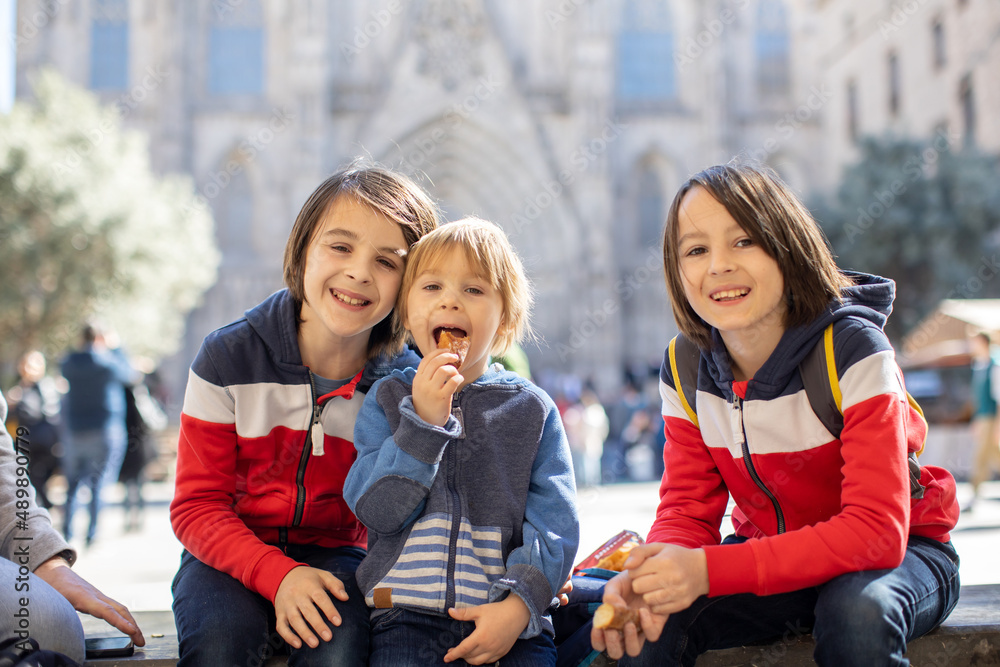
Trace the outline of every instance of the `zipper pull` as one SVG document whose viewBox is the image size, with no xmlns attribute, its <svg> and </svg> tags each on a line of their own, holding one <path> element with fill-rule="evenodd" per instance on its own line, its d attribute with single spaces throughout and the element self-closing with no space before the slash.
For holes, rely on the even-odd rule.
<svg viewBox="0 0 1000 667">
<path fill-rule="evenodd" d="M 730 418 L 731 432 L 735 443 L 742 447 L 744 441 L 743 430 L 742 399 L 738 396 L 734 396 L 733 408 L 730 413 Z"/>
<path fill-rule="evenodd" d="M 313 456 L 324 456 L 324 434 L 322 426 L 320 422 L 320 411 L 319 406 L 315 406 L 314 411 L 314 416 L 310 431 L 311 436 L 312 452 Z"/>
</svg>

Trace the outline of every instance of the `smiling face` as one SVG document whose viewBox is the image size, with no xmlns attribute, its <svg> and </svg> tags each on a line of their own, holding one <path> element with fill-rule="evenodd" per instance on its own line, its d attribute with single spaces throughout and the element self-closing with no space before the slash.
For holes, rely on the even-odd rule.
<svg viewBox="0 0 1000 667">
<path fill-rule="evenodd" d="M 303 276 L 304 298 L 301 309 L 299 336 L 304 358 L 312 351 L 319 352 L 335 346 L 347 346 L 344 350 L 364 356 L 371 329 L 391 312 L 399 291 L 407 245 L 400 226 L 349 196 L 340 196 L 329 205 L 308 246 Z"/>
<path fill-rule="evenodd" d="M 786 302 L 784 296 L 784 280 L 777 262 L 752 240 L 725 208 L 702 187 L 694 187 L 683 197 L 678 217 L 678 267 L 685 294 L 693 310 L 711 326 L 718 329 L 730 350 L 737 346 L 754 346 L 778 341 L 785 329 Z"/>
<path fill-rule="evenodd" d="M 501 294 L 471 263 L 461 247 L 455 246 L 446 250 L 416 273 L 406 296 L 406 314 L 404 322 L 421 352 L 425 355 L 435 348 L 442 332 L 448 329 L 453 335 L 469 337 L 469 349 L 460 370 L 465 380 L 462 386 L 472 382 L 485 372 L 498 330 L 503 322 L 504 306 Z"/>
</svg>

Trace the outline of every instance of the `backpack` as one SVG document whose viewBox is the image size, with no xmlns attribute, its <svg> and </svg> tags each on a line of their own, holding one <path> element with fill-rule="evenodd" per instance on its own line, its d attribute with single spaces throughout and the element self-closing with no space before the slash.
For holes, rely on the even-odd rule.
<svg viewBox="0 0 1000 667">
<path fill-rule="evenodd" d="M 833 323 L 825 329 L 823 337 L 799 364 L 799 370 L 807 397 L 814 412 L 826 429 L 839 440 L 844 424 L 841 393 L 833 346 Z M 700 427 L 695 407 L 701 351 L 695 343 L 679 333 L 670 342 L 668 349 L 668 359 L 682 407 L 696 427 Z M 910 452 L 908 458 L 911 499 L 923 498 L 925 489 L 920 483 L 920 467 L 917 457 L 923 450 L 923 442 L 918 452 Z M 906 391 L 908 403 L 924 418 L 923 412 L 914 398 Z"/>
<path fill-rule="evenodd" d="M 36 640 L 32 638 L 20 639 L 13 637 L 0 642 L 0 667 L 81 667 L 78 663 L 61 653 L 54 651 L 40 649 Z"/>
</svg>

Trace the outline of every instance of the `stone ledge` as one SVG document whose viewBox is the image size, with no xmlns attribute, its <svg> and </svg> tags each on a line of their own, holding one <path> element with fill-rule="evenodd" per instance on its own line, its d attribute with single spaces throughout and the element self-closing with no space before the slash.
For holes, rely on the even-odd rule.
<svg viewBox="0 0 1000 667">
<path fill-rule="evenodd" d="M 933 632 L 911 643 L 907 655 L 914 665 L 940 666 L 953 665 L 1000 666 L 1000 585 L 963 586 L 959 604 L 943 625 Z M 794 640 L 767 645 L 712 651 L 698 658 L 697 667 L 729 667 L 747 665 L 755 666 L 810 667 L 815 664 L 812 658 L 813 644 L 811 637 L 805 635 Z M 126 667 L 139 663 L 152 667 L 175 667 L 178 656 L 177 639 L 171 611 L 139 612 L 134 614 L 147 639 L 147 646 L 136 650 L 134 655 L 128 658 L 94 660 L 85 662 L 87 667 Z M 274 657 L 260 667 L 280 667 L 286 665 L 285 657 Z M 592 667 L 613 666 L 615 662 L 601 657 Z M 102 633 L 87 629 L 88 636 L 98 636 Z"/>
</svg>

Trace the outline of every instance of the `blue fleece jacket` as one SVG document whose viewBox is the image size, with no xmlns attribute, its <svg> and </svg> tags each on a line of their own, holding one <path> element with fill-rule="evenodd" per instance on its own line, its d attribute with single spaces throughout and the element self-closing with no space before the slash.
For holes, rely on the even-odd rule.
<svg viewBox="0 0 1000 667">
<path fill-rule="evenodd" d="M 403 607 L 434 614 L 446 614 L 449 608 L 474 606 L 503 599 L 511 590 L 524 601 L 532 614 L 522 639 L 553 631 L 547 610 L 571 570 L 580 537 L 570 452 L 558 411 L 551 398 L 536 386 L 497 364 L 454 396 L 451 416 L 442 428 L 426 423 L 415 412 L 412 400 L 413 369 L 398 371 L 376 383 L 367 395 L 355 425 L 355 445 L 359 454 L 346 479 L 343 496 L 369 532 L 368 554 L 356 573 L 369 606 L 379 609 Z"/>
</svg>

